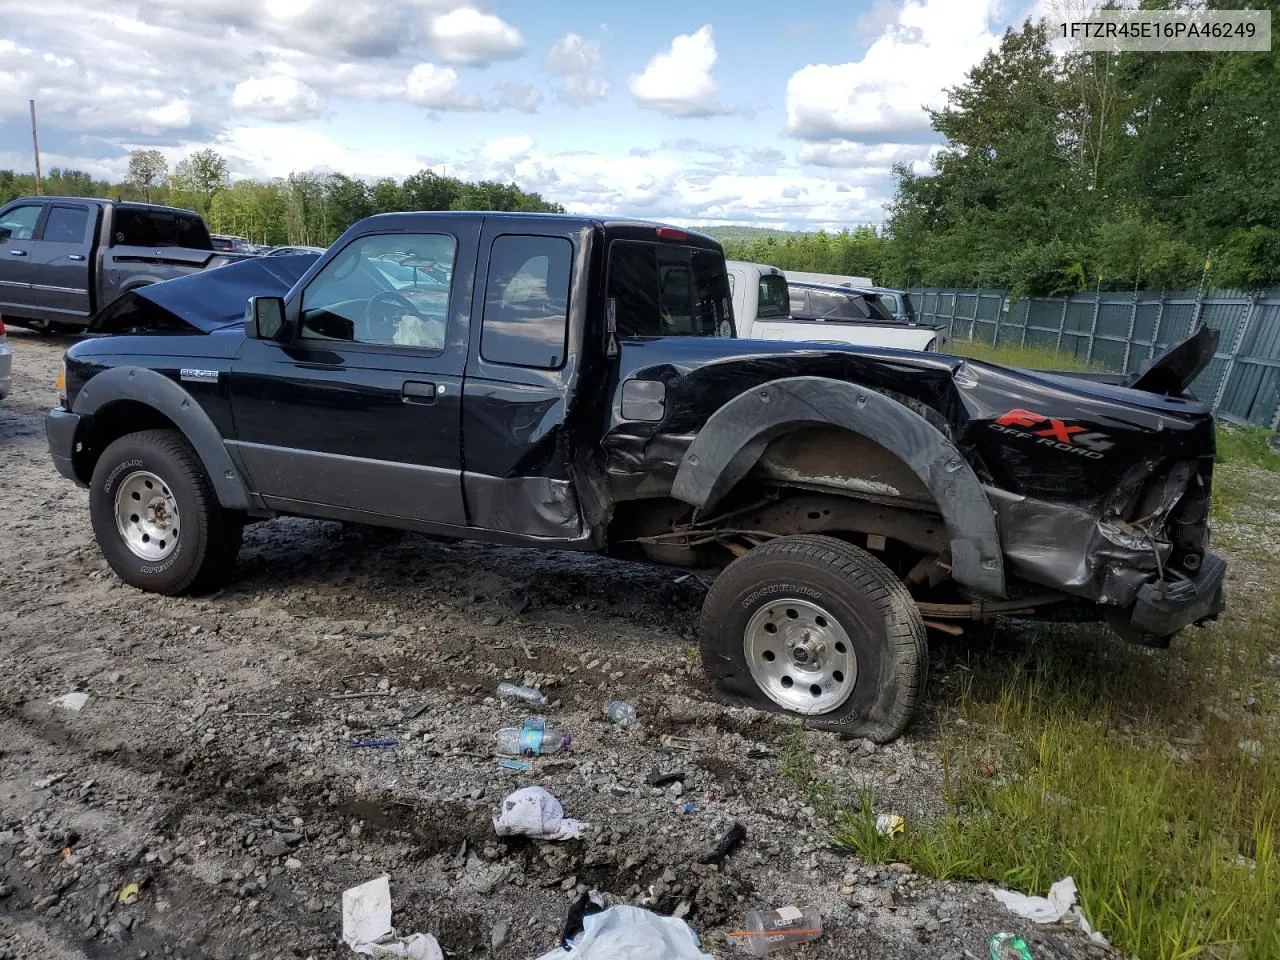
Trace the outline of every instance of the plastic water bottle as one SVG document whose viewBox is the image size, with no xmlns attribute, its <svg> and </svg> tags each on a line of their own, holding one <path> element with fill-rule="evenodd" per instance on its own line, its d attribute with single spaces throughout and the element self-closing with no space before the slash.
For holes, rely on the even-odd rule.
<svg viewBox="0 0 1280 960">
<path fill-rule="evenodd" d="M 523 756 L 534 757 L 545 754 L 555 753 L 570 746 L 572 739 L 570 734 L 545 727 L 545 721 L 541 717 L 527 719 L 520 728 L 510 727 L 499 730 L 495 736 L 496 750 L 498 754 L 509 756 Z"/>
<path fill-rule="evenodd" d="M 499 697 L 506 698 L 517 698 L 536 705 L 545 706 L 549 703 L 547 697 L 535 689 L 527 686 L 517 685 L 505 682 L 498 685 L 496 692 Z"/>
<path fill-rule="evenodd" d="M 758 958 L 820 937 L 823 931 L 821 917 L 817 907 L 811 904 L 802 910 L 794 905 L 767 911 L 753 910 L 747 913 L 742 931 L 749 953 Z"/>
<path fill-rule="evenodd" d="M 623 701 L 613 701 L 608 704 L 607 713 L 609 719 L 620 726 L 627 726 L 635 722 L 637 715 L 635 707 L 630 703 Z"/>
</svg>

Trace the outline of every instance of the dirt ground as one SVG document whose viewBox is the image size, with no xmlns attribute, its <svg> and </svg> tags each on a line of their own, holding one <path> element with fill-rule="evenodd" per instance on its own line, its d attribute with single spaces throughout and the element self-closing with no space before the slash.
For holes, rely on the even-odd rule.
<svg viewBox="0 0 1280 960">
<path fill-rule="evenodd" d="M 42 428 L 62 350 L 71 342 L 12 331 L 15 388 L 0 412 L 0 958 L 253 958 L 350 956 L 339 935 L 342 890 L 387 873 L 400 932 L 433 932 L 450 957 L 532 958 L 556 946 L 568 905 L 586 890 L 684 917 L 716 957 L 747 956 L 731 936 L 749 908 L 814 903 L 827 931 L 793 958 L 985 958 L 992 933 L 1026 926 L 994 902 L 985 886 L 934 883 L 902 869 L 869 868 L 830 846 L 830 832 L 781 763 L 799 728 L 774 716 L 719 707 L 702 682 L 692 630 L 703 587 L 676 573 L 582 556 L 406 539 L 388 545 L 324 522 L 284 519 L 253 525 L 229 585 L 212 596 L 171 600 L 125 588 L 109 571 L 90 534 L 86 493 L 54 473 Z M 819 776 L 851 805 L 868 789 L 882 810 L 940 791 L 936 720 L 929 707 L 904 739 L 882 749 L 816 732 L 801 733 Z M 497 767 L 491 735 L 529 713 L 523 704 L 496 700 L 492 689 L 503 680 L 536 684 L 553 698 L 547 724 L 573 733 L 572 751 L 537 760 L 532 775 Z M 507 792 L 529 784 L 542 784 L 591 827 L 584 840 L 553 842 L 497 839 L 490 816 Z M 747 838 L 719 867 L 697 863 L 736 820 Z M 623 729 L 603 718 L 605 704 L 616 697 L 636 703 L 640 721 Z M 1036 956 L 1088 956 L 1080 937 L 1062 933 L 1062 953 L 1045 946 Z M 651 771 L 682 773 L 683 781 L 659 790 L 645 781 Z M 50 702 L 76 690 L 89 696 L 78 713 Z M 396 740 L 390 748 L 352 747 L 371 738 Z"/>
</svg>

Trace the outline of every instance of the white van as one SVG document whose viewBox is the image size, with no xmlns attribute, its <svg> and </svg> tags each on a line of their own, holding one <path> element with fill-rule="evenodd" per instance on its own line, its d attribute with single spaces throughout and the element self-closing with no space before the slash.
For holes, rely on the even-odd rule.
<svg viewBox="0 0 1280 960">
<path fill-rule="evenodd" d="M 833 342 L 921 351 L 937 351 L 940 333 L 930 326 L 913 326 L 897 321 L 875 296 L 838 286 L 807 284 L 798 298 L 806 304 L 815 305 L 813 311 L 793 311 L 793 294 L 786 275 L 776 267 L 738 261 L 726 261 L 738 337 L 750 339 L 804 342 Z"/>
<path fill-rule="evenodd" d="M 863 277 L 794 271 L 787 271 L 786 274 L 789 280 L 831 285 L 868 288 L 873 286 L 872 279 Z"/>
</svg>

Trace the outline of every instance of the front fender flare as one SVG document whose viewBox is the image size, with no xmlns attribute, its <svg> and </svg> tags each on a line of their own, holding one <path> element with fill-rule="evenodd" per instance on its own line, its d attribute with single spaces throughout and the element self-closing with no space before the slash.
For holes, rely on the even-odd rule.
<svg viewBox="0 0 1280 960">
<path fill-rule="evenodd" d="M 224 508 L 242 510 L 251 507 L 248 492 L 224 444 L 222 436 L 203 408 L 178 384 L 151 368 L 124 365 L 110 368 L 90 378 L 76 396 L 72 412 L 90 417 L 111 403 L 122 400 L 131 400 L 151 407 L 171 420 L 184 435 L 202 461 L 220 503 Z"/>
<path fill-rule="evenodd" d="M 1003 560 L 995 513 L 978 478 L 961 453 L 937 428 L 906 406 L 869 388 L 816 376 L 778 379 L 751 389 L 722 406 L 708 420 L 685 452 L 673 484 L 671 495 L 702 510 L 712 507 L 751 470 L 771 440 L 804 426 L 832 425 L 857 433 L 882 446 L 903 461 L 929 489 L 947 525 L 955 581 L 987 597 L 1005 596 Z"/>
</svg>

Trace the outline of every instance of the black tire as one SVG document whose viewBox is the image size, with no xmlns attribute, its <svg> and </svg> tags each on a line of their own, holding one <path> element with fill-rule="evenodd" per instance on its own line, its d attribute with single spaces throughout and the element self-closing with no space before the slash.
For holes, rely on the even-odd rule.
<svg viewBox="0 0 1280 960">
<path fill-rule="evenodd" d="M 903 733 L 925 691 L 928 663 L 926 632 L 920 614 L 907 590 L 888 567 L 867 552 L 838 539 L 822 536 L 793 536 L 770 541 L 731 563 L 714 583 L 705 599 L 700 619 L 701 657 L 707 676 L 719 693 L 731 702 L 778 712 L 802 713 L 810 726 L 884 743 Z M 789 599 L 822 612 L 815 621 L 823 628 L 833 618 L 853 649 L 856 668 L 847 699 L 823 713 L 803 713 L 773 699 L 753 676 L 746 649 L 748 628 L 757 614 L 771 622 L 771 611 L 781 609 L 785 616 L 796 616 L 784 601 Z M 797 686 L 795 690 L 845 690 L 843 672 L 826 688 Z M 775 662 L 778 655 L 768 649 L 762 654 Z M 786 670 L 791 661 L 785 658 L 775 669 Z M 790 676 L 782 679 L 792 697 Z M 764 627 L 778 633 L 777 627 L 766 622 Z M 833 647 L 845 654 L 842 641 Z"/>
<path fill-rule="evenodd" d="M 243 526 L 238 516 L 220 507 L 202 463 L 182 434 L 175 430 L 148 430 L 123 436 L 109 445 L 97 461 L 90 485 L 90 514 L 95 537 L 108 564 L 122 580 L 137 588 L 168 596 L 211 589 L 220 583 L 232 569 L 241 543 Z M 115 499 L 118 487 L 139 470 L 158 477 L 171 493 L 181 522 L 172 552 L 160 560 L 150 561 L 135 554 L 117 527 Z"/>
</svg>

